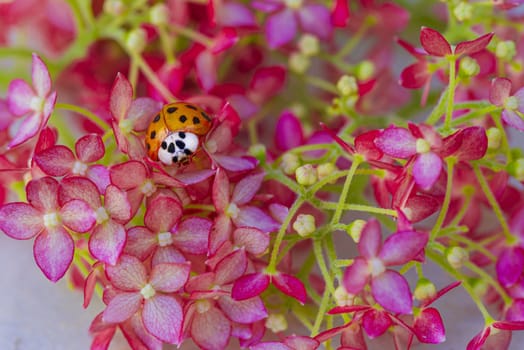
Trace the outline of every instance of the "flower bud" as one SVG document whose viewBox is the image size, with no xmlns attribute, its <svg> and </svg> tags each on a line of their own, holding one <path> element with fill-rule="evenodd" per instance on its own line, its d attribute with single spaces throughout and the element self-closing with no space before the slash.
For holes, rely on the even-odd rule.
<svg viewBox="0 0 524 350">
<path fill-rule="evenodd" d="M 353 305 L 353 302 L 354 296 L 348 293 L 343 286 L 338 286 L 335 290 L 333 295 L 337 306 L 349 306 Z"/>
<path fill-rule="evenodd" d="M 355 243 L 358 243 L 360 240 L 360 236 L 361 238 L 362 231 L 366 224 L 366 221 L 359 219 L 357 219 L 351 223 L 347 229 L 347 233 L 348 233 Z"/>
<path fill-rule="evenodd" d="M 157 3 L 151 8 L 150 13 L 150 20 L 153 25 L 158 26 L 164 25 L 168 23 L 168 15 L 169 11 L 166 5 L 162 3 Z"/>
<path fill-rule="evenodd" d="M 276 333 L 281 332 L 286 330 L 288 326 L 287 321 L 284 315 L 282 314 L 269 314 L 266 320 L 265 324 L 266 328 L 270 329 L 273 333 Z"/>
<path fill-rule="evenodd" d="M 266 153 L 267 153 L 265 145 L 261 144 L 255 144 L 249 147 L 249 154 L 256 158 L 259 162 L 264 163 L 266 159 Z"/>
<path fill-rule="evenodd" d="M 318 165 L 316 171 L 317 169 L 317 175 L 319 179 L 321 179 L 332 174 L 333 172 L 337 170 L 337 167 L 332 163 L 325 163 Z"/>
<path fill-rule="evenodd" d="M 373 62 L 369 60 L 365 60 L 356 65 L 355 70 L 355 76 L 356 76 L 358 80 L 362 80 L 364 81 L 369 79 L 374 75 L 375 71 L 375 66 Z"/>
<path fill-rule="evenodd" d="M 454 246 L 447 249 L 446 254 L 446 258 L 451 267 L 455 268 L 453 269 L 458 269 L 462 267 L 464 263 L 468 261 L 469 259 L 469 255 L 467 251 L 463 248 L 458 246 Z"/>
<path fill-rule="evenodd" d="M 357 81 L 355 77 L 346 75 L 343 75 L 338 81 L 336 86 L 338 90 L 342 96 L 347 96 L 354 95 L 358 94 L 358 90 Z"/>
<path fill-rule="evenodd" d="M 519 181 L 524 181 L 524 158 L 518 158 L 510 163 L 507 168 L 508 168 L 508 173 Z"/>
<path fill-rule="evenodd" d="M 303 34 L 299 40 L 298 45 L 300 52 L 304 55 L 310 57 L 315 55 L 318 54 L 319 50 L 319 43 L 318 38 L 310 34 Z"/>
<path fill-rule="evenodd" d="M 282 161 L 280 165 L 281 168 L 285 174 L 290 175 L 294 174 L 297 169 L 300 165 L 300 161 L 298 157 L 298 156 L 293 153 L 287 153 L 282 156 Z"/>
<path fill-rule="evenodd" d="M 147 34 L 145 30 L 141 28 L 136 28 L 132 30 L 131 30 L 127 36 L 126 41 L 126 46 L 128 50 L 134 53 L 141 53 L 145 48 L 147 41 Z"/>
<path fill-rule="evenodd" d="M 306 72 L 310 65 L 310 61 L 308 57 L 301 53 L 292 53 L 289 58 L 288 64 L 290 69 L 294 72 L 298 74 L 302 74 Z"/>
<path fill-rule="evenodd" d="M 473 14 L 473 6 L 470 4 L 466 2 L 461 2 L 454 8 L 453 13 L 457 19 L 457 20 L 462 22 L 463 21 L 471 19 L 471 18 Z"/>
<path fill-rule="evenodd" d="M 501 131 L 497 128 L 495 127 L 491 127 L 486 131 L 488 142 L 488 148 L 491 149 L 497 149 L 500 147 L 501 143 L 502 135 Z"/>
<path fill-rule="evenodd" d="M 495 50 L 495 54 L 497 58 L 503 59 L 507 61 L 511 61 L 516 54 L 516 46 L 514 41 L 508 40 L 506 41 L 502 41 L 498 43 Z"/>
<path fill-rule="evenodd" d="M 488 282 L 482 279 L 478 278 L 473 278 L 468 281 L 469 284 L 472 288 L 475 294 L 481 298 L 485 296 L 489 289 L 489 285 Z"/>
<path fill-rule="evenodd" d="M 317 182 L 318 178 L 317 177 L 316 169 L 310 164 L 306 164 L 306 165 L 301 166 L 296 169 L 295 174 L 297 181 L 300 185 L 307 186 L 312 185 Z"/>
<path fill-rule="evenodd" d="M 480 67 L 476 60 L 468 56 L 461 59 L 459 65 L 459 74 L 463 77 L 472 77 L 477 75 L 480 71 Z"/>
<path fill-rule="evenodd" d="M 414 297 L 418 300 L 422 301 L 427 300 L 433 298 L 436 294 L 437 293 L 435 285 L 429 280 L 425 278 L 421 278 L 417 283 L 416 287 L 414 291 Z"/>
<path fill-rule="evenodd" d="M 103 7 L 103 11 L 108 14 L 115 16 L 119 16 L 123 13 L 125 9 L 125 5 L 123 1 L 121 0 L 106 0 L 104 3 Z"/>
<path fill-rule="evenodd" d="M 316 228 L 315 219 L 313 215 L 307 214 L 299 214 L 296 219 L 292 226 L 295 231 L 302 237 L 304 237 L 308 236 L 314 232 L 315 232 Z"/>
</svg>

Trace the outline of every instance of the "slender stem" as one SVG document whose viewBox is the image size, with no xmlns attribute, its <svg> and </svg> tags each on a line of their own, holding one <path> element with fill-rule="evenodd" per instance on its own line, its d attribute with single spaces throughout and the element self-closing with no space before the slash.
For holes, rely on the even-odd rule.
<svg viewBox="0 0 524 350">
<path fill-rule="evenodd" d="M 441 210 L 434 226 L 431 232 L 430 237 L 430 241 L 436 238 L 443 224 L 451 201 L 451 197 L 453 188 L 453 172 L 454 166 L 457 160 L 455 157 L 447 157 L 446 160 L 448 172 L 446 191 L 444 201 L 442 205 Z"/>
<path fill-rule="evenodd" d="M 464 266 L 475 273 L 484 281 L 488 282 L 497 292 L 502 298 L 506 306 L 510 306 L 513 302 L 512 298 L 508 295 L 498 282 L 488 273 L 484 270 L 475 264 L 470 261 L 465 261 Z"/>
<path fill-rule="evenodd" d="M 326 288 L 331 294 L 334 294 L 334 288 L 332 278 L 327 266 L 325 262 L 322 250 L 322 240 L 316 239 L 313 243 L 313 247 L 318 266 L 324 279 Z"/>
<path fill-rule="evenodd" d="M 311 336 L 314 336 L 318 334 L 321 325 L 328 308 L 330 296 L 330 292 L 327 287 L 325 289 L 318 310 L 313 327 L 311 331 Z"/>
<path fill-rule="evenodd" d="M 356 155 L 354 158 L 343 186 L 342 192 L 340 196 L 339 201 L 332 219 L 330 223 L 339 223 L 343 210 L 343 206 L 346 202 L 350 186 L 354 175 L 359 165 L 363 160 L 362 156 Z"/>
<path fill-rule="evenodd" d="M 364 35 L 367 31 L 371 24 L 369 20 L 365 20 L 363 24 L 359 28 L 357 32 L 353 35 L 337 53 L 334 57 L 334 59 L 338 60 L 343 58 L 351 52 L 358 44 L 362 39 Z"/>
<path fill-rule="evenodd" d="M 366 205 L 358 204 L 341 204 L 332 202 L 320 201 L 319 205 L 322 209 L 335 210 L 341 207 L 341 208 L 345 210 L 362 212 L 378 214 L 395 217 L 397 217 L 398 214 L 396 210 L 376 207 Z"/>
<path fill-rule="evenodd" d="M 178 100 L 174 96 L 160 80 L 156 74 L 143 58 L 140 54 L 130 52 L 131 58 L 136 61 L 136 63 L 142 72 L 150 82 L 165 100 L 169 102 L 174 102 Z"/>
<path fill-rule="evenodd" d="M 450 223 L 449 226 L 458 226 L 460 222 L 464 217 L 466 213 L 469 208 L 475 190 L 472 186 L 468 186 L 464 188 L 462 192 L 463 196 L 463 200 L 462 205 L 459 211 Z"/>
<path fill-rule="evenodd" d="M 102 129 L 102 130 L 106 130 L 109 126 L 107 122 L 92 112 L 84 108 L 80 107 L 76 105 L 64 103 L 57 103 L 55 106 L 56 109 L 59 109 L 71 111 L 79 114 L 87 118 Z"/>
<path fill-rule="evenodd" d="M 206 36 L 202 34 L 187 27 L 175 25 L 174 23 L 170 23 L 169 28 L 171 30 L 176 34 L 184 36 L 192 41 L 197 42 L 201 44 L 206 47 L 209 47 L 213 45 L 213 40 Z"/>
</svg>

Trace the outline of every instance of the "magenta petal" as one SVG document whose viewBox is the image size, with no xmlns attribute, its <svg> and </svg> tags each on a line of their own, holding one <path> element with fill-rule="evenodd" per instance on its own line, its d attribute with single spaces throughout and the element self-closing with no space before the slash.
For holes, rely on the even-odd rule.
<svg viewBox="0 0 524 350">
<path fill-rule="evenodd" d="M 360 293 L 368 281 L 370 274 L 367 261 L 361 257 L 357 257 L 351 265 L 346 268 L 343 279 L 343 285 L 347 292 L 354 295 Z"/>
<path fill-rule="evenodd" d="M 108 278 L 115 287 L 124 291 L 139 291 L 147 282 L 147 275 L 146 270 L 142 262 L 135 257 L 127 255 L 123 255 L 119 260 L 117 264 L 113 266 L 109 265 L 106 265 L 106 273 Z"/>
<path fill-rule="evenodd" d="M 102 318 L 104 322 L 111 323 L 118 323 L 123 322 L 128 319 L 132 316 L 138 311 L 141 304 L 143 298 L 139 292 L 132 292 L 128 293 L 119 293 L 114 297 L 111 300 L 104 311 Z"/>
<path fill-rule="evenodd" d="M 509 110 L 505 109 L 502 113 L 502 119 L 509 125 L 520 131 L 524 132 L 524 121 L 516 112 Z"/>
<path fill-rule="evenodd" d="M 469 41 L 465 41 L 458 44 L 453 52 L 457 55 L 465 54 L 466 55 L 471 55 L 480 51 L 486 48 L 489 43 L 494 35 L 494 33 L 489 33 L 481 36 L 473 40 Z"/>
<path fill-rule="evenodd" d="M 127 112 L 131 105 L 133 90 L 131 85 L 125 76 L 120 73 L 118 73 L 112 88 L 110 98 L 110 111 L 112 115 L 116 120 L 120 121 L 125 119 Z"/>
<path fill-rule="evenodd" d="M 264 274 L 258 273 L 254 273 L 245 275 L 237 279 L 234 283 L 231 294 L 232 298 L 236 300 L 243 300 L 251 298 L 256 296 L 262 293 L 268 287 L 270 280 L 269 276 Z"/>
<path fill-rule="evenodd" d="M 215 271 L 216 275 L 215 280 L 215 284 L 219 286 L 231 283 L 243 275 L 247 267 L 247 260 L 246 255 L 244 249 L 238 249 L 233 252 L 222 259 L 217 265 Z"/>
<path fill-rule="evenodd" d="M 422 27 L 420 34 L 420 41 L 424 49 L 431 55 L 440 57 L 448 55 L 452 53 L 450 45 L 446 39 L 437 31 L 426 27 Z"/>
<path fill-rule="evenodd" d="M 30 103 L 35 94 L 30 85 L 24 81 L 20 79 L 13 79 L 9 85 L 7 95 L 7 102 L 9 110 L 15 115 L 21 116 L 29 112 L 31 109 Z"/>
<path fill-rule="evenodd" d="M 179 250 L 172 246 L 166 246 L 164 247 L 158 247 L 155 252 L 151 261 L 153 267 L 160 264 L 171 263 L 186 263 L 187 261 L 186 257 L 182 254 Z"/>
<path fill-rule="evenodd" d="M 402 86 L 409 89 L 417 89 L 423 87 L 429 80 L 431 76 L 428 70 L 428 65 L 426 61 L 420 61 L 405 68 L 401 73 L 399 83 Z"/>
<path fill-rule="evenodd" d="M 442 167 L 442 161 L 440 157 L 436 154 L 432 152 L 427 152 L 429 153 L 419 154 L 415 160 L 413 166 L 413 174 L 416 184 L 420 186 L 421 188 L 426 190 L 432 187 L 440 175 Z"/>
<path fill-rule="evenodd" d="M 380 223 L 375 219 L 370 219 L 363 228 L 360 239 L 358 243 L 358 249 L 360 253 L 364 258 L 369 259 L 377 256 L 382 245 L 382 239 Z"/>
<path fill-rule="evenodd" d="M 506 100 L 510 95 L 512 84 L 511 79 L 498 77 L 493 79 L 491 83 L 490 93 L 489 94 L 489 99 L 491 103 L 497 106 L 503 106 Z"/>
<path fill-rule="evenodd" d="M 122 224 L 120 224 L 113 220 L 110 220 L 95 227 L 89 241 L 89 250 L 94 257 L 104 262 L 112 265 L 116 264 L 125 244 L 126 238 L 126 231 Z"/>
<path fill-rule="evenodd" d="M 304 304 L 307 299 L 307 293 L 305 288 L 302 282 L 297 278 L 293 276 L 287 274 L 281 273 L 272 276 L 272 283 L 281 291 L 285 294 L 297 299 L 300 303 Z"/>
<path fill-rule="evenodd" d="M 230 185 L 229 180 L 225 171 L 221 169 L 218 169 L 215 176 L 212 189 L 212 197 L 213 203 L 217 211 L 224 211 L 229 204 L 230 200 L 230 194 L 229 196 L 230 191 L 229 187 Z"/>
<path fill-rule="evenodd" d="M 226 349 L 231 333 L 231 326 L 230 322 L 223 314 L 220 310 L 215 307 L 211 307 L 210 309 L 202 313 L 196 311 L 190 328 L 191 337 L 200 348 L 210 350 L 219 350 Z"/>
<path fill-rule="evenodd" d="M 392 321 L 387 312 L 380 311 L 372 309 L 366 312 L 365 312 L 362 318 L 362 326 L 370 339 L 373 339 L 380 336 L 386 332 L 388 328 L 392 325 Z"/>
<path fill-rule="evenodd" d="M 51 88 L 51 79 L 48 70 L 46 66 L 39 56 L 33 53 L 32 58 L 32 79 L 33 85 L 36 91 L 38 96 L 46 96 L 50 92 Z"/>
<path fill-rule="evenodd" d="M 97 187 L 100 194 L 104 194 L 107 188 L 110 184 L 110 177 L 109 170 L 106 166 L 97 164 L 88 168 L 86 175 Z"/>
<path fill-rule="evenodd" d="M 327 39 L 330 37 L 332 30 L 331 18 L 330 13 L 328 8 L 323 5 L 319 4 L 309 4 L 302 7 L 298 12 L 299 20 L 302 27 L 305 32 L 311 33 L 315 35 L 321 39 Z"/>
<path fill-rule="evenodd" d="M 255 255 L 259 255 L 264 253 L 268 247 L 270 239 L 269 234 L 262 231 L 258 229 L 249 227 L 240 227 L 233 232 L 234 241 L 236 246 L 240 247 L 244 247 L 248 252 Z"/>
<path fill-rule="evenodd" d="M 153 231 L 158 233 L 163 232 L 168 232 L 179 220 L 182 215 L 182 209 L 178 201 L 171 197 L 163 196 L 159 196 L 151 201 L 147 209 L 144 220 L 146 227 Z"/>
<path fill-rule="evenodd" d="M 48 177 L 44 177 L 42 178 L 30 181 L 26 188 L 27 198 L 28 202 L 35 208 L 45 212 L 50 212 L 56 210 L 58 206 L 57 196 L 58 186 L 58 182 L 54 178 Z"/>
<path fill-rule="evenodd" d="M 142 313 L 142 317 L 146 330 L 162 341 L 173 344 L 179 344 L 181 340 L 181 335 L 183 316 L 182 308 L 178 302 L 174 297 L 165 295 L 156 295 L 150 299 L 147 299 L 144 303 L 144 307 Z"/>
<path fill-rule="evenodd" d="M 331 19 L 334 26 L 339 27 L 344 27 L 347 25 L 350 15 L 349 2 L 346 0 L 334 0 L 334 7 L 331 13 Z"/>
<path fill-rule="evenodd" d="M 253 157 L 247 156 L 237 157 L 239 156 L 230 156 L 219 154 L 221 155 L 217 154 L 213 156 L 213 160 L 221 167 L 227 170 L 235 172 L 240 171 L 247 171 L 251 170 L 255 168 L 257 164 L 257 160 Z"/>
<path fill-rule="evenodd" d="M 60 213 L 60 217 L 62 220 L 63 224 L 74 231 L 82 233 L 89 231 L 96 223 L 95 214 L 89 205 L 85 201 L 75 199 L 68 202 L 61 208 Z"/>
<path fill-rule="evenodd" d="M 485 129 L 479 126 L 474 126 L 472 127 L 468 127 L 459 131 L 462 135 L 462 142 L 458 150 L 454 154 L 458 159 L 463 161 L 476 160 L 481 159 L 485 154 L 487 150 L 488 145 L 488 141 Z"/>
<path fill-rule="evenodd" d="M 198 80 L 203 90 L 208 91 L 212 89 L 215 85 L 217 80 L 217 75 L 216 60 L 214 55 L 210 51 L 206 50 L 203 51 L 196 57 L 195 64 Z"/>
<path fill-rule="evenodd" d="M 416 138 L 407 129 L 395 127 L 390 127 L 382 132 L 375 140 L 375 145 L 383 152 L 391 156 L 401 158 L 408 158 L 416 153 Z"/>
<path fill-rule="evenodd" d="M 39 112 L 34 112 L 26 117 L 22 123 L 16 134 L 13 138 L 9 143 L 8 147 L 11 148 L 21 144 L 25 142 L 36 135 L 42 125 L 42 114 Z"/>
<path fill-rule="evenodd" d="M 273 219 L 261 209 L 256 207 L 250 206 L 244 206 L 240 208 L 239 215 L 235 218 L 233 218 L 233 221 L 237 227 L 247 226 L 248 227 L 254 227 L 259 229 L 264 232 L 272 232 L 277 230 L 280 228 L 280 224 Z"/>
<path fill-rule="evenodd" d="M 233 321 L 243 324 L 249 324 L 263 319 L 267 317 L 267 312 L 263 302 L 259 297 L 256 297 L 241 301 L 236 301 L 228 296 L 224 296 L 218 299 L 218 304 L 227 317 Z"/>
<path fill-rule="evenodd" d="M 433 308 L 424 308 L 421 312 L 416 318 L 413 327 L 414 332 L 418 339 L 421 343 L 438 344 L 444 342 L 446 339 L 445 334 L 445 330 L 443 322 L 441 317 L 437 309 Z"/>
<path fill-rule="evenodd" d="M 274 66 L 268 66 L 257 69 L 249 85 L 250 92 L 249 93 L 249 97 L 256 102 L 260 103 L 268 98 L 277 94 L 282 88 L 285 82 L 286 76 L 286 70 L 281 66 L 276 65 Z"/>
<path fill-rule="evenodd" d="M 259 189 L 262 183 L 265 173 L 258 173 L 245 177 L 240 181 L 236 185 L 233 191 L 231 201 L 238 205 L 242 205 L 246 204 L 251 201 L 254 196 Z"/>
<path fill-rule="evenodd" d="M 130 228 L 127 232 L 127 237 L 126 244 L 124 249 L 124 253 L 132 255 L 140 259 L 141 260 L 145 260 L 153 252 L 156 247 L 158 243 L 157 237 L 151 231 L 144 227 L 140 226 Z"/>
<path fill-rule="evenodd" d="M 249 348 L 251 350 L 293 350 L 293 349 L 286 345 L 279 342 L 274 341 L 272 342 L 261 342 Z"/>
<path fill-rule="evenodd" d="M 52 230 L 45 230 L 36 237 L 34 244 L 33 251 L 35 260 L 37 264 L 47 278 L 52 281 L 55 282 L 62 278 L 68 269 L 72 261 L 74 252 L 74 243 L 72 238 L 68 232 L 61 227 L 58 227 Z"/>
<path fill-rule="evenodd" d="M 304 142 L 304 137 L 301 123 L 295 115 L 289 111 L 285 111 L 279 118 L 276 125 L 275 130 L 275 136 L 274 141 L 277 148 L 283 151 L 285 151 L 303 144 Z"/>
<path fill-rule="evenodd" d="M 318 341 L 307 336 L 302 336 L 293 335 L 289 336 L 284 339 L 284 343 L 292 349 L 307 350 L 317 350 L 320 344 L 319 341 Z"/>
<path fill-rule="evenodd" d="M 121 190 L 115 186 L 109 185 L 106 190 L 105 197 L 105 207 L 107 211 L 111 218 L 120 223 L 125 223 L 130 220 L 132 214 L 131 211 L 131 206 L 128 200 L 126 192 Z"/>
<path fill-rule="evenodd" d="M 75 145 L 76 154 L 81 161 L 85 163 L 91 163 L 96 161 L 100 159 L 104 156 L 105 151 L 105 147 L 101 137 L 96 134 L 90 134 L 84 136 L 77 141 Z"/>
<path fill-rule="evenodd" d="M 71 172 L 75 159 L 73 152 L 68 148 L 64 146 L 60 145 L 51 147 L 35 155 L 34 159 L 39 167 L 47 174 L 53 176 L 62 176 L 66 174 Z"/>
<path fill-rule="evenodd" d="M 150 280 L 149 282 L 155 290 L 167 293 L 176 292 L 184 286 L 189 277 L 190 267 L 190 263 L 182 263 L 178 264 L 172 263 L 174 264 L 159 264 L 154 266 L 151 272 Z"/>
<path fill-rule="evenodd" d="M 58 196 L 60 205 L 63 205 L 71 200 L 78 199 L 83 201 L 90 205 L 94 209 L 98 209 L 101 205 L 100 195 L 95 184 L 85 177 L 75 176 L 70 176 L 61 180 Z"/>
<path fill-rule="evenodd" d="M 380 252 L 379 257 L 381 259 L 385 266 L 400 265 L 414 259 L 425 247 L 429 238 L 427 233 L 423 233 L 411 231 L 405 231 L 403 232 L 399 232 L 391 235 L 386 239 Z"/>
<path fill-rule="evenodd" d="M 0 230 L 9 236 L 15 239 L 23 240 L 31 238 L 44 229 L 42 214 L 27 203 L 9 203 L 0 207 Z"/>
<path fill-rule="evenodd" d="M 265 32 L 269 45 L 269 47 L 273 49 L 283 45 L 291 41 L 295 37 L 297 30 L 297 23 L 294 12 L 289 9 L 283 9 L 277 13 L 273 14 L 267 19 L 265 28 Z"/>
<path fill-rule="evenodd" d="M 404 277 L 397 272 L 392 270 L 386 270 L 385 272 L 378 276 L 372 278 L 371 283 L 371 287 L 372 295 L 379 304 L 387 310 L 394 313 L 408 314 L 412 314 L 412 295 L 407 282 Z"/>
<path fill-rule="evenodd" d="M 496 267 L 497 277 L 499 281 L 503 287 L 508 287 L 514 284 L 519 280 L 521 275 L 524 268 L 524 249 L 517 247 L 509 248 L 502 251 L 497 260 Z"/>
<path fill-rule="evenodd" d="M 216 15 L 217 17 L 217 22 L 224 26 L 236 27 L 249 26 L 256 26 L 256 22 L 254 16 L 250 10 L 244 5 L 239 3 L 229 2 L 222 2 L 218 7 Z"/>
<path fill-rule="evenodd" d="M 198 183 L 203 181 L 209 178 L 216 173 L 214 172 L 216 171 L 209 169 L 205 169 L 203 170 L 194 171 L 190 172 L 186 172 L 182 174 L 177 174 L 175 178 L 179 181 L 186 185 L 190 185 Z"/>
<path fill-rule="evenodd" d="M 178 227 L 172 237 L 173 243 L 176 247 L 185 252 L 193 254 L 203 254 L 207 253 L 208 247 L 209 236 L 212 224 L 210 220 L 202 218 L 194 217 L 183 221 Z"/>
<path fill-rule="evenodd" d="M 138 186 L 142 184 L 145 180 L 147 176 L 146 169 L 144 165 L 140 162 L 136 161 L 129 161 L 111 167 L 110 172 L 111 183 L 122 189 L 127 190 Z"/>
</svg>

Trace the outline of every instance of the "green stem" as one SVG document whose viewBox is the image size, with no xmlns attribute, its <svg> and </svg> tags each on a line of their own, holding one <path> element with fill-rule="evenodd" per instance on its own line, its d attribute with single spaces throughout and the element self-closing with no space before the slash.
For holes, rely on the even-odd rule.
<svg viewBox="0 0 524 350">
<path fill-rule="evenodd" d="M 464 188 L 462 192 L 463 196 L 463 200 L 462 205 L 459 211 L 450 223 L 449 226 L 458 226 L 460 222 L 463 218 L 468 210 L 475 191 L 475 190 L 472 186 L 468 186 Z"/>
<path fill-rule="evenodd" d="M 362 156 L 357 154 L 354 158 L 343 186 L 342 192 L 340 196 L 338 204 L 335 210 L 335 212 L 331 221 L 332 224 L 335 224 L 339 222 L 343 211 L 343 206 L 346 202 L 350 186 L 354 175 L 359 165 L 363 160 Z"/>
<path fill-rule="evenodd" d="M 130 52 L 131 59 L 136 61 L 137 65 L 148 80 L 155 88 L 165 100 L 165 101 L 172 102 L 178 101 L 174 96 L 160 80 L 156 74 L 143 58 L 140 54 Z"/>
<path fill-rule="evenodd" d="M 316 239 L 313 243 L 313 247 L 318 266 L 325 282 L 326 289 L 332 294 L 334 294 L 334 288 L 332 278 L 327 266 L 325 262 L 322 250 L 322 240 Z"/>
<path fill-rule="evenodd" d="M 457 161 L 456 157 L 447 157 L 446 160 L 448 172 L 447 177 L 447 183 L 445 197 L 439 215 L 433 228 L 430 235 L 430 240 L 434 240 L 437 236 L 444 222 L 450 204 L 453 187 L 453 172 L 454 166 Z"/>
<path fill-rule="evenodd" d="M 475 264 L 469 261 L 465 261 L 464 266 L 478 275 L 482 280 L 488 282 L 497 292 L 502 298 L 506 306 L 510 306 L 513 302 L 512 298 L 510 297 L 500 285 L 491 275 L 481 268 Z"/>
<path fill-rule="evenodd" d="M 101 128 L 103 130 L 107 130 L 109 126 L 107 122 L 92 112 L 84 108 L 80 107 L 76 105 L 65 103 L 56 103 L 55 108 L 58 109 L 66 110 L 74 112 L 79 114 L 85 117 Z"/>
<path fill-rule="evenodd" d="M 330 296 L 330 292 L 327 287 L 324 291 L 318 310 L 313 327 L 311 331 L 311 336 L 314 336 L 318 334 L 321 325 L 328 308 Z"/>
<path fill-rule="evenodd" d="M 370 213 L 384 215 L 388 216 L 397 217 L 398 214 L 396 210 L 376 207 L 366 205 L 358 204 L 343 204 L 331 202 L 320 201 L 319 206 L 321 209 L 335 210 L 339 208 L 350 211 L 354 211 Z"/>
</svg>

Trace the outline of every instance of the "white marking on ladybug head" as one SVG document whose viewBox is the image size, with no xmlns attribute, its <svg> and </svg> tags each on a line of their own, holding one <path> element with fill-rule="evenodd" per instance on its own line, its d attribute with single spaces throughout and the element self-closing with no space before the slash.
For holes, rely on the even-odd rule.
<svg viewBox="0 0 524 350">
<path fill-rule="evenodd" d="M 196 152 L 199 146 L 199 140 L 198 136 L 192 133 L 180 131 L 176 131 L 168 135 L 162 142 L 158 152 L 158 157 L 161 162 L 166 165 L 172 165 L 181 162 Z"/>
</svg>

